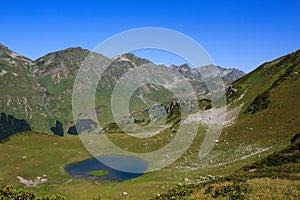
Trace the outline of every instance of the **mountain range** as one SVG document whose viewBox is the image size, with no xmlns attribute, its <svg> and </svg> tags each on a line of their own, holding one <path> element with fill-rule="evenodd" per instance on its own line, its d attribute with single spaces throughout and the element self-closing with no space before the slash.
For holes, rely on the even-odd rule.
<svg viewBox="0 0 300 200">
<path fill-rule="evenodd" d="M 7 115 L 11 115 L 17 119 L 23 119 L 27 121 L 33 131 L 48 132 L 55 129 L 57 124 L 63 127 L 64 132 L 74 125 L 72 114 L 72 94 L 74 81 L 81 64 L 87 56 L 92 53 L 90 51 L 79 47 L 66 49 L 48 54 L 34 61 L 16 53 L 4 46 L 0 44 L 0 78 L 1 82 L 0 91 L 0 111 Z M 96 111 L 99 116 L 100 121 L 106 124 L 112 121 L 112 116 L 110 110 L 110 98 L 112 93 L 113 87 L 120 77 L 131 69 L 143 64 L 151 64 L 163 69 L 167 68 L 172 72 L 178 72 L 191 82 L 198 94 L 205 94 L 205 84 L 201 79 L 200 68 L 191 68 L 187 63 L 179 66 L 173 65 L 167 67 L 163 65 L 156 65 L 149 60 L 137 57 L 133 54 L 128 53 L 114 58 L 106 58 L 111 62 L 105 73 L 104 79 L 98 87 L 97 94 L 99 102 L 96 106 Z M 141 90 L 139 95 L 136 93 L 137 98 L 131 111 L 138 112 L 148 109 L 146 103 L 141 101 L 142 96 L 145 99 L 150 98 L 162 101 L 162 96 L 166 96 L 165 92 L 161 93 L 153 87 L 151 91 Z M 232 68 L 228 69 L 217 67 L 218 71 L 218 76 L 222 77 L 225 83 L 228 84 L 246 74 L 240 70 Z M 168 96 L 165 100 L 166 104 L 174 97 Z M 97 56 L 101 57 L 102 55 L 94 53 Z M 204 66 L 208 68 L 211 66 Z"/>
<path fill-rule="evenodd" d="M 151 196 L 156 199 L 298 199 L 299 195 L 300 105 L 300 50 L 282 56 L 274 60 L 262 64 L 253 71 L 244 75 L 239 70 L 210 66 L 192 68 L 187 65 L 173 66 L 156 65 L 150 61 L 131 54 L 126 54 L 111 58 L 79 48 L 72 48 L 48 54 L 34 61 L 11 51 L 4 46 L 0 46 L 0 130 L 0 140 L 10 137 L 7 141 L 1 141 L 1 178 L 2 184 L 22 185 L 16 177 L 22 176 L 29 180 L 41 175 L 50 179 L 49 183 L 33 189 L 43 194 L 54 194 L 61 193 L 71 199 L 86 199 L 89 192 L 91 199 L 99 195 L 106 199 L 118 199 L 127 197 L 133 199 L 145 199 Z M 200 121 L 197 132 L 190 146 L 176 146 L 169 152 L 165 154 L 165 159 L 183 148 L 187 148 L 182 156 L 166 167 L 156 172 L 146 173 L 139 178 L 120 183 L 94 182 L 69 177 L 63 169 L 65 166 L 91 158 L 91 154 L 86 149 L 79 137 L 59 137 L 42 132 L 52 132 L 57 135 L 62 136 L 66 133 L 77 134 L 83 126 L 73 126 L 79 122 L 72 119 L 72 97 L 74 81 L 81 63 L 90 53 L 95 58 L 109 63 L 96 89 L 95 106 L 97 117 L 104 125 L 105 135 L 112 143 L 127 151 L 141 153 L 152 152 L 172 143 L 173 139 L 177 136 L 179 128 L 183 128 L 181 133 L 189 136 L 190 126 Z M 123 76 L 131 72 L 140 65 L 146 65 L 171 74 L 179 74 L 190 83 L 197 96 L 198 112 L 186 118 L 182 117 L 182 111 L 178 101 L 175 95 L 156 78 L 163 76 L 156 76 L 140 87 L 133 91 L 130 101 L 129 116 L 123 116 L 124 122 L 142 127 L 162 117 L 165 121 L 164 130 L 150 137 L 144 138 L 137 138 L 123 132 L 115 122 L 111 110 L 111 99 L 115 87 L 121 85 Z M 226 115 L 220 137 L 210 141 L 215 147 L 204 157 L 199 157 L 205 138 L 208 134 L 208 127 L 212 124 L 211 115 L 217 115 L 222 108 L 210 101 L 211 93 L 202 79 L 201 68 L 218 69 L 209 75 L 220 78 L 226 87 Z M 94 121 L 87 119 L 79 121 L 84 125 L 93 126 Z M 7 191 L 12 186 L 5 186 L 1 191 Z M 118 101 L 120 107 L 125 106 L 124 102 Z M 52 187 L 54 181 L 60 187 Z M 129 92 L 118 90 L 122 95 Z M 17 132 L 26 132 L 10 136 Z M 132 80 L 140 80 L 139 76 Z M 78 85 L 80 90 L 84 85 Z M 162 102 L 153 105 L 152 102 Z M 172 80 L 173 76 L 166 76 Z M 152 75 L 148 73 L 139 75 Z"/>
</svg>

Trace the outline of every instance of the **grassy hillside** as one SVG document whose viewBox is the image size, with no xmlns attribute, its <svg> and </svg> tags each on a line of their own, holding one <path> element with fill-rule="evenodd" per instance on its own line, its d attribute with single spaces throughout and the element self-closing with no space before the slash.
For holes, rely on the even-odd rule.
<svg viewBox="0 0 300 200">
<path fill-rule="evenodd" d="M 29 132 L 15 135 L 0 144 L 0 185 L 12 184 L 18 189 L 24 188 L 24 184 L 20 183 L 18 176 L 30 180 L 39 177 L 46 177 L 49 181 L 28 189 L 33 190 L 39 195 L 51 195 L 60 194 L 70 199 L 90 199 L 98 197 L 105 199 L 144 199 L 152 197 L 160 199 L 167 199 L 173 196 L 178 199 L 220 198 L 235 199 L 251 199 L 285 198 L 296 199 L 299 195 L 299 141 L 290 146 L 290 140 L 294 134 L 300 132 L 300 102 L 298 98 L 300 94 L 300 50 L 262 65 L 252 72 L 231 84 L 227 92 L 229 113 L 237 116 L 237 120 L 225 126 L 214 148 L 205 159 L 199 159 L 198 154 L 205 135 L 207 131 L 207 125 L 201 125 L 192 144 L 184 154 L 171 165 L 157 172 L 148 173 L 141 177 L 120 183 L 112 182 L 99 182 L 70 178 L 63 169 L 66 165 L 87 159 L 91 157 L 80 141 L 79 137 L 73 136 L 60 137 L 47 134 Z M 40 125 L 40 130 L 44 130 L 50 124 L 54 125 L 56 119 L 60 120 L 67 126 L 72 125 L 71 106 L 71 97 L 74 78 L 79 66 L 75 64 L 84 58 L 80 56 L 89 53 L 79 48 L 70 49 L 50 54 L 33 62 L 20 56 L 15 62 L 16 55 L 5 48 L 1 46 L 2 55 L 0 77 L 7 85 L 1 86 L 1 108 L 6 112 L 15 112 L 17 118 L 25 118 L 33 123 L 33 128 Z M 167 144 L 175 137 L 178 126 L 182 125 L 187 133 L 192 122 L 184 124 L 179 123 L 179 114 L 168 118 L 172 125 L 164 131 L 150 138 L 142 139 L 129 136 L 111 124 L 112 129 L 108 134 L 109 139 L 120 147 L 135 152 L 148 152 L 159 149 Z M 99 119 L 111 121 L 112 117 L 109 107 L 112 89 L 119 77 L 137 64 L 146 61 L 129 54 L 115 59 L 111 64 L 116 66 L 106 71 L 107 75 L 97 89 L 96 102 L 96 108 Z M 168 94 L 165 90 L 158 91 L 151 83 L 135 91 L 136 96 L 141 94 L 145 99 L 160 100 L 172 97 L 172 93 Z M 130 112 L 141 113 L 147 108 L 147 103 L 136 97 L 132 97 L 130 101 L 131 105 Z M 211 103 L 207 101 L 199 101 L 204 110 Z M 23 69 L 17 73 L 12 66 L 16 66 Z M 25 115 L 30 109 L 33 113 L 31 118 Z M 34 73 L 38 79 L 33 78 L 26 73 Z M 130 195 L 125 197 L 120 194 L 125 191 Z M 12 91 L 23 95 L 14 97 Z M 15 86 L 23 83 L 21 89 Z M 269 191 L 264 195 L 263 190 Z M 193 81 L 194 86 L 198 83 Z"/>
<path fill-rule="evenodd" d="M 52 118 L 59 120 L 65 123 L 68 123 L 72 121 L 72 93 L 73 89 L 74 81 L 76 77 L 78 69 L 80 68 L 80 64 L 86 57 L 90 52 L 79 47 L 77 48 L 71 48 L 56 52 L 48 54 L 38 59 L 33 62 L 33 74 L 36 78 L 41 88 L 45 98 L 45 102 L 51 111 Z"/>
<path fill-rule="evenodd" d="M 258 155 L 263 152 L 270 152 L 279 149 L 288 144 L 291 137 L 296 133 L 300 131 L 300 102 L 298 98 L 300 95 L 300 50 L 264 64 L 252 72 L 243 77 L 232 84 L 233 88 L 228 93 L 229 111 L 234 109 L 238 116 L 236 122 L 230 125 L 224 127 L 223 131 L 218 144 L 207 158 L 216 164 L 221 163 L 226 167 L 226 164 L 240 159 L 244 159 L 251 155 Z"/>
<path fill-rule="evenodd" d="M 298 136 L 298 140 L 294 141 L 291 145 L 280 151 L 274 153 L 258 161 L 244 167 L 230 175 L 219 177 L 202 178 L 202 180 L 198 183 L 180 185 L 164 194 L 159 194 L 152 199 L 179 199 L 177 200 L 186 199 L 263 199 L 299 199 L 300 195 L 300 146 L 299 133 Z"/>
<path fill-rule="evenodd" d="M 72 96 L 74 83 L 77 73 L 83 62 L 89 55 L 93 55 L 93 65 L 99 65 L 99 62 L 106 60 L 109 64 L 102 76 L 96 91 L 96 112 L 100 121 L 104 126 L 113 121 L 111 110 L 111 96 L 117 81 L 126 73 L 140 65 L 146 64 L 150 64 L 158 69 L 166 70 L 166 66 L 158 66 L 145 59 L 140 58 L 130 53 L 122 55 L 112 59 L 103 56 L 78 47 L 76 48 L 70 48 L 56 52 L 50 53 L 34 61 L 13 52 L 1 45 L 0 48 L 0 78 L 1 82 L 0 91 L 0 111 L 28 121 L 34 131 L 50 132 L 50 127 L 55 125 L 56 120 L 62 122 L 66 131 L 69 127 L 74 125 L 72 113 Z M 130 112 L 141 112 L 149 108 L 148 102 L 168 102 L 174 98 L 174 94 L 166 89 L 154 83 L 154 78 L 151 82 L 136 89 L 130 101 Z M 140 79 L 147 78 L 148 74 L 140 74 Z M 203 91 L 203 86 L 198 86 L 198 90 Z M 199 85 L 195 79 L 192 85 Z"/>
<path fill-rule="evenodd" d="M 34 76 L 33 77 L 31 73 L 32 67 L 32 61 L 25 57 L 11 51 L 7 47 L 0 45 L 0 79 L 1 83 L 0 88 L 0 112 L 13 115 L 17 118 L 26 119 L 30 124 L 33 129 L 37 129 L 42 131 L 46 131 L 45 127 L 49 126 L 51 117 L 49 112 L 43 101 L 43 95 Z"/>
<path fill-rule="evenodd" d="M 95 109 L 100 123 L 105 126 L 113 121 L 111 109 L 111 97 L 114 87 L 123 75 L 144 64 L 148 64 L 154 66 L 153 74 L 149 71 L 133 76 L 138 80 L 137 82 L 144 80 L 145 84 L 141 84 L 134 92 L 130 102 L 130 112 L 137 113 L 142 112 L 150 108 L 153 103 L 168 103 L 175 97 L 171 90 L 163 86 L 174 84 L 175 80 L 170 81 L 170 83 L 164 83 L 163 76 L 172 74 L 168 69 L 179 74 L 184 75 L 183 71 L 173 66 L 170 69 L 163 65 L 156 65 L 148 60 L 137 57 L 133 54 L 128 53 L 111 59 L 78 47 L 74 48 L 70 48 L 48 54 L 33 61 L 10 50 L 2 45 L 0 45 L 0 78 L 1 82 L 0 91 L 0 111 L 28 121 L 34 131 L 50 132 L 50 128 L 55 125 L 56 120 L 61 121 L 66 132 L 74 124 L 72 113 L 72 97 L 74 82 L 81 64 L 91 54 L 95 61 L 92 65 L 99 64 L 99 60 L 109 62 L 108 67 L 102 76 L 97 88 L 96 95 Z M 205 84 L 201 79 L 201 75 L 199 69 L 192 69 L 187 65 L 188 71 L 193 71 L 194 75 L 187 78 L 200 100 L 209 96 L 207 88 Z M 227 74 L 232 78 L 241 76 L 243 73 L 234 69 L 225 69 L 218 67 L 226 85 L 232 80 L 225 78 Z M 124 103 L 120 99 L 120 104 Z M 155 71 L 157 74 L 154 78 Z"/>
</svg>

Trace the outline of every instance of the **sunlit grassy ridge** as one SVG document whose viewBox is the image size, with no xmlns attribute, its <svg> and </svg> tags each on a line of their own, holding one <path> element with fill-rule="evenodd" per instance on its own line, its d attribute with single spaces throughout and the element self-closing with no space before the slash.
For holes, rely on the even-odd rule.
<svg viewBox="0 0 300 200">
<path fill-rule="evenodd" d="M 300 109 L 299 111 L 300 103 L 298 99 L 300 92 L 299 88 L 300 84 L 300 50 L 264 64 L 252 72 L 243 77 L 232 84 L 236 91 L 228 92 L 228 109 L 234 109 L 240 106 L 241 108 L 238 114 L 237 121 L 233 124 L 224 128 L 218 144 L 207 158 L 218 163 L 224 163 L 231 162 L 249 155 L 258 155 L 263 152 L 270 152 L 282 148 L 288 144 L 291 137 L 296 133 L 300 131 Z M 264 107 L 264 100 L 258 100 L 263 93 L 268 93 L 265 100 L 268 101 L 268 105 Z M 254 112 L 248 112 L 249 107 L 255 107 L 258 109 Z"/>
</svg>

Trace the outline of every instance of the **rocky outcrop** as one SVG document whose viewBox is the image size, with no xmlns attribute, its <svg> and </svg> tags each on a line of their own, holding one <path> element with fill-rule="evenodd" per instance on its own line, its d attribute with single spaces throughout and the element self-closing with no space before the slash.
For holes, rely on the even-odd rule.
<svg viewBox="0 0 300 200">
<path fill-rule="evenodd" d="M 193 69 L 187 64 L 176 66 L 174 65 L 169 68 L 163 65 L 157 65 L 146 59 L 140 58 L 130 53 L 123 54 L 113 58 L 107 58 L 100 54 L 79 47 L 66 49 L 48 54 L 33 61 L 10 50 L 6 47 L 0 44 L 0 78 L 1 82 L 0 107 L 1 112 L 9 113 L 24 119 L 28 122 L 34 131 L 43 132 L 50 132 L 50 130 L 55 134 L 60 136 L 64 135 L 62 125 L 55 120 L 59 120 L 64 123 L 64 127 L 69 127 L 72 120 L 72 98 L 74 82 L 77 76 L 77 72 L 89 54 L 94 60 L 91 61 L 91 66 L 95 65 L 99 62 L 108 64 L 108 66 L 103 73 L 99 82 L 95 95 L 97 99 L 96 111 L 98 119 L 107 124 L 114 121 L 111 111 L 111 99 L 114 88 L 122 76 L 126 79 L 126 74 L 141 65 L 148 64 L 151 66 L 155 66 L 149 77 L 149 71 L 137 75 L 137 82 L 140 86 L 133 94 L 132 102 L 136 108 L 144 108 L 144 105 L 152 105 L 152 102 L 159 102 L 165 105 L 158 105 L 153 106 L 145 113 L 129 116 L 125 116 L 122 122 L 126 124 L 154 121 L 158 121 L 161 117 L 166 115 L 166 111 L 172 112 L 174 105 L 166 105 L 166 102 L 170 101 L 174 97 L 169 88 L 171 84 L 160 80 L 159 69 L 168 74 L 173 71 L 183 74 L 189 81 L 196 94 L 200 94 L 200 98 L 208 98 L 209 92 L 204 82 L 200 80 L 201 74 L 198 68 Z M 69 134 L 79 134 L 73 123 L 72 127 L 68 130 Z M 145 76 L 147 77 L 142 85 L 139 81 Z M 230 74 L 227 70 L 225 74 Z"/>
<path fill-rule="evenodd" d="M 188 64 L 184 64 L 182 65 L 177 66 L 175 65 L 171 65 L 170 68 L 173 72 L 175 72 L 179 73 L 185 77 L 186 78 L 194 80 L 201 80 L 203 71 L 204 72 L 209 72 L 209 73 L 213 72 L 212 76 L 217 76 L 228 79 L 228 80 L 232 81 L 236 80 L 245 75 L 246 74 L 242 71 L 238 69 L 232 68 L 223 68 L 219 66 L 210 65 L 201 67 L 193 68 L 191 68 Z M 215 69 L 213 70 L 209 70 L 213 68 Z"/>
<path fill-rule="evenodd" d="M 166 112 L 171 115 L 173 112 L 179 111 L 180 107 L 180 105 L 178 101 L 176 100 L 172 100 L 168 106 L 167 105 Z"/>
<path fill-rule="evenodd" d="M 94 130 L 97 126 L 97 123 L 90 119 L 82 119 L 78 121 L 75 125 L 75 126 L 70 127 L 67 132 L 69 134 L 73 135 L 77 135 L 84 132 L 90 132 Z"/>
</svg>

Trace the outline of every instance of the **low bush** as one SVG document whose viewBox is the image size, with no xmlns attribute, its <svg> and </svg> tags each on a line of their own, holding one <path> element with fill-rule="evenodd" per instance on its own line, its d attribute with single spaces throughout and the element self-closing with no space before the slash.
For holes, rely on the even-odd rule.
<svg viewBox="0 0 300 200">
<path fill-rule="evenodd" d="M 56 195 L 50 196 L 41 197 L 37 196 L 34 192 L 30 191 L 31 192 L 21 189 L 16 189 L 11 185 L 7 185 L 0 188 L 0 199 L 3 200 L 12 200 L 10 199 L 19 200 L 64 200 L 65 198 L 60 195 Z"/>
</svg>

